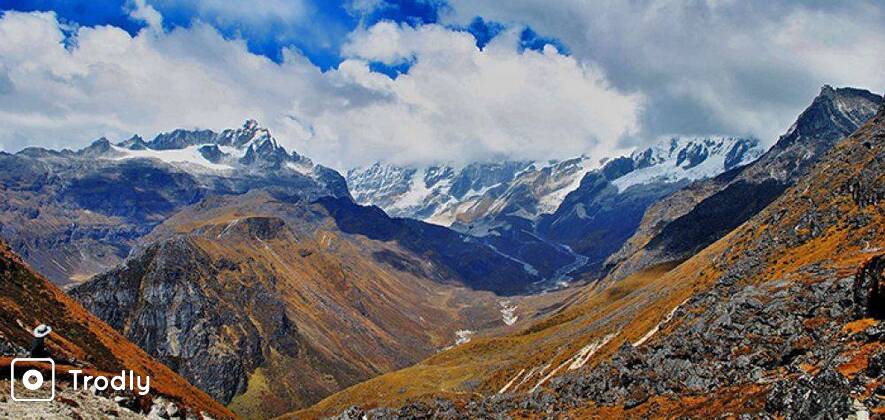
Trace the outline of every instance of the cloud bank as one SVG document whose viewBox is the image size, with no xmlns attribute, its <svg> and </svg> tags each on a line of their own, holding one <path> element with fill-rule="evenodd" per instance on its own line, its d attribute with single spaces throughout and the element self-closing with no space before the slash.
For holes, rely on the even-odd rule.
<svg viewBox="0 0 885 420">
<path fill-rule="evenodd" d="M 457 163 L 504 158 L 543 159 L 589 153 L 602 155 L 616 147 L 620 138 L 636 133 L 642 95 L 625 94 L 609 86 L 604 74 L 592 65 L 558 53 L 555 48 L 520 51 L 515 30 L 495 38 L 480 51 L 472 35 L 437 25 L 407 26 L 384 22 L 353 32 L 343 50 L 345 58 L 337 70 L 322 72 L 296 51 L 285 50 L 280 64 L 249 52 L 243 40 L 223 38 L 211 25 L 199 23 L 165 32 L 157 27 L 162 18 L 152 9 L 137 6 L 138 17 L 153 23 L 134 36 L 112 26 L 82 27 L 67 35 L 53 13 L 5 13 L 0 23 L 0 101 L 0 142 L 13 151 L 27 145 L 78 146 L 103 135 L 114 141 L 138 133 L 148 137 L 177 127 L 223 129 L 252 116 L 270 127 L 284 144 L 321 162 L 341 168 L 384 160 L 407 164 L 446 161 Z M 394 78 L 369 70 L 372 63 L 394 64 L 404 61 L 412 63 L 407 73 Z"/>
<path fill-rule="evenodd" d="M 131 21 L 144 23 L 144 29 L 127 32 L 115 26 L 78 27 L 52 13 L 5 12 L 0 19 L 0 146 L 11 152 L 30 145 L 79 148 L 102 135 L 116 141 L 137 133 L 147 137 L 178 127 L 224 129 L 254 117 L 271 128 L 283 144 L 322 163 L 342 169 L 379 160 L 411 165 L 442 161 L 458 164 L 477 160 L 566 158 L 581 154 L 602 157 L 670 135 L 754 135 L 771 144 L 825 84 L 866 88 L 881 93 L 885 84 L 885 7 L 872 0 L 837 2 L 708 1 L 647 0 L 633 1 L 449 0 L 394 6 L 379 0 L 352 1 L 341 12 L 309 0 L 241 2 L 158 0 L 131 0 L 124 8 Z M 255 53 L 254 43 L 269 36 L 267 30 L 286 39 L 304 39 L 299 50 L 284 42 L 262 47 L 273 54 Z M 302 47 L 309 44 L 337 53 L 318 68 L 316 57 Z M 356 29 L 333 20 L 335 12 L 357 18 Z M 409 17 L 407 11 L 420 5 L 418 17 Z M 400 23 L 383 20 L 401 14 Z"/>
<path fill-rule="evenodd" d="M 770 143 L 788 127 L 824 84 L 860 87 L 880 93 L 885 86 L 885 10 L 881 1 L 865 0 L 837 2 L 821 1 L 727 1 L 713 0 L 689 1 L 676 0 L 602 1 L 565 0 L 554 2 L 542 0 L 453 0 L 450 21 L 463 24 L 478 16 L 508 23 L 526 24 L 545 34 L 561 39 L 577 57 L 597 63 L 617 89 L 642 92 L 649 99 L 641 118 L 642 135 L 633 142 L 641 142 L 662 134 L 753 134 Z"/>
</svg>

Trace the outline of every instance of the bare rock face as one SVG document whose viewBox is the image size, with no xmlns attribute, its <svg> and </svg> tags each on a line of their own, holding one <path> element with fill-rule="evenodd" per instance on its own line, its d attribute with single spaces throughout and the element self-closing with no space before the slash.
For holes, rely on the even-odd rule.
<svg viewBox="0 0 885 420">
<path fill-rule="evenodd" d="M 855 278 L 853 297 L 856 304 L 856 316 L 861 317 L 866 316 L 881 319 L 885 316 L 885 256 L 879 255 L 872 258 L 860 268 Z"/>
<path fill-rule="evenodd" d="M 264 283 L 256 282 L 239 293 L 227 293 L 228 286 L 218 280 L 220 272 L 238 269 L 236 264 L 214 260 L 187 237 L 176 237 L 148 247 L 142 255 L 127 261 L 125 265 L 103 275 L 73 290 L 72 294 L 91 311 L 128 337 L 132 341 L 218 400 L 226 403 L 246 388 L 248 375 L 263 361 L 264 352 L 270 350 L 290 352 L 298 350 L 297 331 L 286 315 L 282 305 Z M 255 222 L 254 230 L 261 232 L 268 228 L 268 221 Z M 263 330 L 273 332 L 265 336 Z"/>
<path fill-rule="evenodd" d="M 0 307 L 0 369 L 5 372 L 4 385 L 8 392 L 11 357 L 27 356 L 32 339 L 31 326 L 43 323 L 53 326 L 53 331 L 46 339 L 46 347 L 56 364 L 57 397 L 53 403 L 39 404 L 7 401 L 0 397 L 0 418 L 88 418 L 107 417 L 142 418 L 148 413 L 151 400 L 174 400 L 176 409 L 193 417 L 200 413 L 217 418 L 227 418 L 234 414 L 211 398 L 97 318 L 43 277 L 35 273 L 0 240 L 0 298 L 4 302 Z M 99 372 L 104 376 L 118 375 L 122 370 L 131 370 L 138 376 L 151 376 L 151 391 L 144 396 L 127 391 L 107 390 L 94 392 L 87 390 L 73 391 L 71 369 L 80 369 L 88 372 Z M 106 294 L 111 295 L 122 290 L 106 289 Z M 43 386 L 39 392 L 48 391 Z"/>
</svg>

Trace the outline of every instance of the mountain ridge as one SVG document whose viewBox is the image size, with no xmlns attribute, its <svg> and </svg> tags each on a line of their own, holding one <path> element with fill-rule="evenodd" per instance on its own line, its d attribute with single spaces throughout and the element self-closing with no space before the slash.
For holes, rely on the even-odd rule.
<svg viewBox="0 0 885 420">
<path fill-rule="evenodd" d="M 458 333 L 510 328 L 517 319 L 505 321 L 503 301 L 537 280 L 514 262 L 450 229 L 414 220 L 390 218 L 378 208 L 361 207 L 345 198 L 325 197 L 312 202 L 290 201 L 260 189 L 238 196 L 212 196 L 181 210 L 152 231 L 124 264 L 71 289 L 71 295 L 121 333 L 204 390 L 246 417 L 266 417 L 309 405 L 335 391 L 377 375 L 415 363 L 460 339 Z"/>
<path fill-rule="evenodd" d="M 386 165 L 379 162 L 365 168 L 352 168 L 346 173 L 357 203 L 377 205 L 392 215 L 419 219 L 445 225 L 468 225 L 473 222 L 492 219 L 498 216 L 516 216 L 535 221 L 542 215 L 554 213 L 568 194 L 576 189 L 584 176 L 590 171 L 600 171 L 613 181 L 635 171 L 642 173 L 630 179 L 622 179 L 619 190 L 631 185 L 659 181 L 676 182 L 682 179 L 695 179 L 711 176 L 748 162 L 761 154 L 759 141 L 754 138 L 715 136 L 711 137 L 672 137 L 650 147 L 637 150 L 630 155 L 594 162 L 587 156 L 544 162 L 527 161 L 479 162 L 457 167 L 442 165 L 419 167 Z M 653 166 L 662 169 L 657 172 L 649 171 Z"/>
</svg>

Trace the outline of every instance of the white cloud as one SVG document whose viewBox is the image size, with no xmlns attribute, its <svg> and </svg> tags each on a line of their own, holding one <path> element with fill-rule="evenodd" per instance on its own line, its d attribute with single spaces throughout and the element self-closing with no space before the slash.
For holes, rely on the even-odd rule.
<svg viewBox="0 0 885 420">
<path fill-rule="evenodd" d="M 157 30 L 162 30 L 162 17 L 160 13 L 150 5 L 146 4 L 146 0 L 135 0 L 131 5 L 130 16 L 135 19 L 143 22 L 150 28 Z"/>
<path fill-rule="evenodd" d="M 15 150 L 27 145 L 80 147 L 102 135 L 116 141 L 137 132 L 149 138 L 159 132 L 180 127 L 222 129 L 254 116 L 270 127 L 285 145 L 324 163 L 340 167 L 386 158 L 401 162 L 489 159 L 505 156 L 524 158 L 566 157 L 585 152 L 603 153 L 613 147 L 619 137 L 635 130 L 641 96 L 621 94 L 609 87 L 603 74 L 597 69 L 553 50 L 518 52 L 514 33 L 497 38 L 481 52 L 474 46 L 472 36 L 433 25 L 416 29 L 384 23 L 354 34 L 345 51 L 350 57 L 337 70 L 323 73 L 296 52 L 287 50 L 281 65 L 249 52 L 241 40 L 225 40 L 211 27 L 199 23 L 167 33 L 146 29 L 134 37 L 115 27 L 79 28 L 75 47 L 66 50 L 56 17 L 50 13 L 8 13 L 0 21 L 0 115 L 0 142 Z M 394 79 L 368 71 L 367 60 L 397 61 L 407 57 L 417 58 L 409 73 Z"/>
<path fill-rule="evenodd" d="M 249 53 L 242 42 L 225 40 L 211 28 L 201 24 L 167 33 L 144 30 L 134 38 L 116 27 L 79 28 L 75 48 L 65 49 L 56 18 L 52 13 L 27 14 L 7 12 L 0 21 L 0 69 L 4 69 L 10 85 L 0 97 L 0 140 L 8 147 L 16 149 L 26 145 L 65 146 L 80 146 L 101 135 L 116 139 L 136 133 L 151 136 L 159 131 L 181 127 L 204 127 L 218 129 L 234 125 L 251 115 L 273 124 L 281 120 L 281 110 L 289 109 L 294 92 L 311 92 L 322 78 L 320 72 L 296 56 L 280 65 Z"/>
<path fill-rule="evenodd" d="M 579 0 L 512 0 L 505 2 L 486 0 L 452 0 L 454 13 L 448 19 L 464 24 L 476 16 L 498 21 L 531 25 L 537 32 L 562 39 L 578 59 L 597 62 L 617 88 L 643 92 L 649 100 L 641 121 L 645 139 L 664 133 L 704 134 L 754 134 L 770 142 L 784 131 L 824 84 L 855 86 L 881 92 L 885 82 L 885 62 L 881 53 L 885 48 L 885 9 L 880 2 L 869 0 L 838 2 L 723 1 L 644 0 L 640 1 L 605 0 L 590 2 Z"/>
<path fill-rule="evenodd" d="M 252 117 L 269 126 L 286 146 L 337 168 L 383 160 L 414 164 L 438 160 L 460 162 L 508 157 L 537 159 L 570 157 L 584 152 L 598 157 L 619 148 L 618 139 L 651 139 L 660 134 L 753 134 L 770 141 L 784 130 L 824 83 L 881 90 L 885 83 L 881 53 L 885 48 L 885 18 L 881 7 L 864 1 L 811 7 L 775 3 L 642 1 L 589 3 L 567 0 L 554 4 L 532 0 L 454 2 L 454 22 L 465 22 L 477 14 L 514 25 L 479 51 L 471 35 L 436 25 L 413 27 L 384 22 L 351 33 L 341 52 L 347 58 L 338 69 L 323 73 L 295 50 L 286 50 L 281 64 L 249 52 L 243 40 L 223 38 L 212 26 L 198 22 L 166 33 L 161 28 L 162 16 L 141 0 L 132 2 L 131 13 L 151 25 L 134 37 L 115 27 L 74 28 L 75 43 L 67 43 L 54 13 L 5 13 L 0 20 L 0 141 L 10 151 L 26 146 L 81 147 L 101 135 L 116 141 L 136 133 L 148 137 L 177 127 L 223 129 Z M 540 34 L 561 38 L 575 55 L 563 56 L 554 49 L 518 51 L 518 25 L 529 23 Z M 393 80 L 368 68 L 373 60 L 390 64 L 413 63 L 408 72 Z M 292 20 L 304 19 L 299 3 L 277 3 Z M 221 3 L 199 2 L 199 6 L 221 14 Z"/>
<path fill-rule="evenodd" d="M 585 153 L 600 155 L 611 151 L 621 136 L 634 132 L 641 99 L 640 95 L 625 95 L 610 88 L 599 70 L 558 53 L 552 46 L 540 51 L 518 52 L 518 31 L 512 31 L 496 38 L 480 52 L 471 35 L 430 24 L 416 28 L 387 22 L 354 34 L 343 50 L 354 58 L 340 65 L 341 77 L 375 92 L 383 99 L 353 109 L 337 110 L 326 118 L 350 122 L 340 134 L 362 140 L 351 145 L 360 155 L 389 156 L 392 160 L 406 162 L 431 158 L 443 159 L 513 157 L 538 159 L 573 156 Z M 407 73 L 393 80 L 368 70 L 366 60 L 396 63 L 414 57 L 415 63 Z"/>
</svg>

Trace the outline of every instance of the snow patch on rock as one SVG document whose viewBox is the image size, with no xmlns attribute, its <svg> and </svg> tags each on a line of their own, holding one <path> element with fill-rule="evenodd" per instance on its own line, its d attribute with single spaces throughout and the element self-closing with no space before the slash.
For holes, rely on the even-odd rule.
<svg viewBox="0 0 885 420">
<path fill-rule="evenodd" d="M 512 326 L 517 322 L 518 318 L 514 311 L 519 307 L 515 305 L 511 305 L 510 301 L 504 301 L 498 302 L 501 308 L 502 320 L 507 326 Z"/>
</svg>

